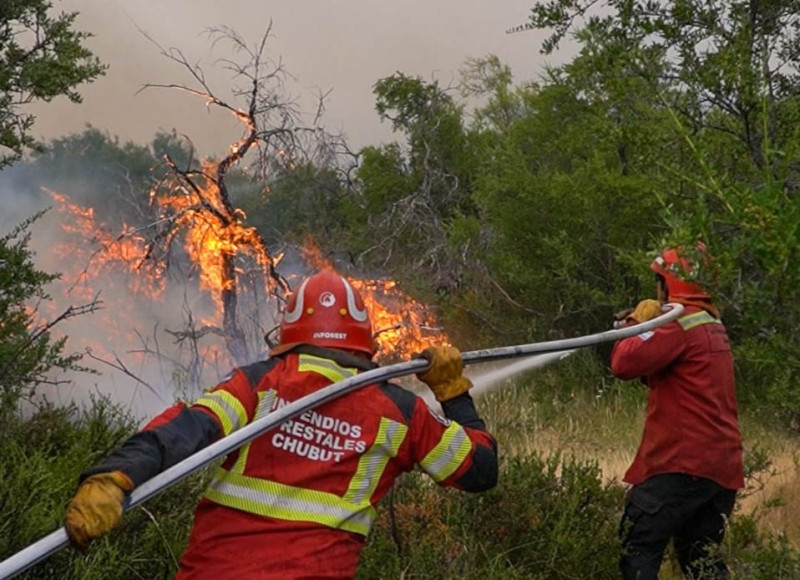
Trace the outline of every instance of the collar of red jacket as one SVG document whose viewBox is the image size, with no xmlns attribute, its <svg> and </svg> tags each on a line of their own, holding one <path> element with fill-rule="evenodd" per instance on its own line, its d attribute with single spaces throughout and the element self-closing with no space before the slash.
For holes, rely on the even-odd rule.
<svg viewBox="0 0 800 580">
<path fill-rule="evenodd" d="M 691 306 L 703 309 L 710 313 L 715 318 L 719 319 L 719 313 L 717 309 L 709 299 L 688 299 L 678 298 L 671 301 L 687 306 Z"/>
</svg>

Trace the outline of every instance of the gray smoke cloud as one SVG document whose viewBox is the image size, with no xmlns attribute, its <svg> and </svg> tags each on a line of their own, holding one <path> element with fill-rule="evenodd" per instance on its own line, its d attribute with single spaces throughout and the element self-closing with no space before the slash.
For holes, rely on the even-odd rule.
<svg viewBox="0 0 800 580">
<path fill-rule="evenodd" d="M 37 395 L 62 406 L 71 402 L 86 403 L 93 394 L 107 397 L 140 418 L 150 417 L 177 399 L 194 400 L 204 388 L 213 387 L 234 365 L 221 336 L 212 332 L 204 333 L 200 339 L 178 341 L 174 332 L 186 330 L 191 320 L 196 331 L 208 326 L 221 327 L 221 314 L 211 294 L 199 287 L 197 268 L 186 260 L 179 268 L 181 256 L 173 256 L 171 269 L 161 278 L 166 288 L 156 297 L 151 299 L 147 268 L 131 272 L 127 266 L 135 260 L 113 262 L 111 268 L 100 268 L 108 255 L 102 248 L 120 232 L 108 226 L 101 230 L 103 216 L 97 216 L 91 229 L 66 211 L 46 192 L 40 189 L 32 165 L 20 164 L 0 173 L 0 232 L 5 233 L 43 209 L 50 209 L 30 227 L 32 256 L 38 270 L 62 275 L 46 288 L 52 300 L 36 304 L 38 321 L 43 324 L 54 320 L 69 308 L 88 305 L 96 298 L 100 301 L 99 310 L 60 321 L 53 329 L 53 337 L 68 336 L 66 352 L 84 353 L 81 365 L 95 370 L 98 374 L 54 372 L 49 378 L 60 383 L 39 386 Z M 275 304 L 264 298 L 263 289 L 255 295 L 250 291 L 240 293 L 238 311 L 251 348 L 252 362 L 266 355 L 265 332 L 276 324 Z M 64 228 L 84 227 L 81 234 L 71 233 Z M 78 210 L 89 209 L 76 204 Z"/>
</svg>

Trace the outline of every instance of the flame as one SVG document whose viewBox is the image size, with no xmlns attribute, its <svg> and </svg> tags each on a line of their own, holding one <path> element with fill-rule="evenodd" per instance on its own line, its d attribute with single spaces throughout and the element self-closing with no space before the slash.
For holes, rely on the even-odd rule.
<svg viewBox="0 0 800 580">
<path fill-rule="evenodd" d="M 225 269 L 226 260 L 240 254 L 248 255 L 265 272 L 269 266 L 269 254 L 255 228 L 243 225 L 245 214 L 240 210 L 233 210 L 225 206 L 214 182 L 209 179 L 199 179 L 199 190 L 189 192 L 172 183 L 165 193 L 151 193 L 161 213 L 171 215 L 173 230 L 184 230 L 184 248 L 199 273 L 201 287 L 209 292 L 221 309 L 220 295 L 222 290 L 232 290 L 237 278 Z M 209 161 L 203 161 L 201 175 L 214 175 L 217 165 Z"/>
<path fill-rule="evenodd" d="M 164 260 L 152 259 L 153 245 L 140 228 L 125 224 L 114 229 L 101 221 L 93 208 L 76 205 L 65 194 L 47 191 L 55 203 L 61 235 L 46 249 L 55 262 L 46 267 L 61 274 L 52 291 L 53 301 L 37 305 L 41 310 L 36 322 L 54 318 L 69 305 L 100 299 L 103 306 L 90 317 L 76 318 L 71 324 L 61 325 L 61 332 L 69 336 L 70 351 L 87 353 L 90 359 L 106 364 L 86 364 L 105 374 L 109 364 L 141 379 L 146 367 L 159 366 L 157 377 L 150 377 L 154 384 L 172 389 L 177 381 L 191 391 L 191 383 L 212 384 L 231 369 L 233 361 L 220 337 L 209 330 L 218 327 L 221 314 L 218 291 L 229 283 L 223 276 L 220 255 L 226 252 L 239 252 L 251 233 L 238 231 L 224 232 L 217 222 L 191 208 L 178 216 L 179 227 L 185 227 L 187 234 L 183 245 L 193 269 L 200 274 L 195 277 L 196 289 L 176 275 L 168 275 Z M 186 329 L 188 323 L 201 337 L 193 342 L 165 339 L 159 332 Z M 153 198 L 157 207 L 182 207 L 178 201 L 164 195 Z M 168 402 L 175 394 L 169 392 L 161 397 Z"/>
<path fill-rule="evenodd" d="M 166 288 L 164 266 L 148 259 L 148 241 L 133 227 L 123 223 L 119 234 L 112 233 L 112 228 L 96 219 L 94 209 L 83 207 L 71 202 L 66 195 L 50 190 L 46 190 L 54 201 L 63 235 L 59 241 L 48 246 L 49 259 L 54 260 L 47 269 L 59 273 L 61 277 L 53 284 L 52 301 L 37 304 L 38 316 L 34 318 L 38 324 L 45 325 L 47 319 L 53 319 L 70 307 L 90 304 L 98 300 L 98 309 L 91 317 L 85 316 L 74 320 L 64 331 L 70 338 L 69 347 L 73 352 L 83 352 L 106 361 L 120 361 L 116 350 L 120 345 L 129 355 L 128 364 L 142 365 L 145 357 L 142 338 L 137 329 L 145 331 L 136 315 L 137 309 L 126 303 L 132 300 L 157 303 L 162 301 Z"/>
<path fill-rule="evenodd" d="M 111 282 L 122 279 L 130 291 L 136 295 L 157 299 L 163 294 L 165 282 L 163 265 L 146 260 L 148 253 L 147 242 L 133 227 L 123 224 L 121 233 L 113 236 L 111 229 L 96 221 L 93 208 L 84 208 L 70 202 L 66 195 L 46 190 L 56 203 L 57 211 L 62 215 L 61 228 L 68 237 L 72 239 L 72 243 L 57 244 L 52 247 L 53 255 L 58 258 L 60 264 L 84 264 L 83 268 L 73 272 L 68 292 L 80 300 L 91 300 L 95 293 L 91 281 L 106 276 Z"/>
</svg>

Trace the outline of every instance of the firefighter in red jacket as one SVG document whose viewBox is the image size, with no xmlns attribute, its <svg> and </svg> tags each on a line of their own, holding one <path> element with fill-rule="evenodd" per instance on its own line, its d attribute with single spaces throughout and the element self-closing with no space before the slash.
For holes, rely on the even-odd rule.
<svg viewBox="0 0 800 580">
<path fill-rule="evenodd" d="M 700 258 L 694 262 L 674 248 L 662 252 L 649 266 L 656 273 L 658 300 L 642 300 L 626 319 L 628 323 L 640 323 L 658 316 L 666 301 L 683 304 L 685 309 L 679 319 L 656 329 L 616 342 L 611 355 L 611 369 L 616 377 L 625 380 L 641 378 L 648 388 L 647 412 L 643 436 L 634 460 L 623 480 L 632 485 L 627 495 L 620 533 L 624 549 L 620 564 L 623 579 L 656 580 L 668 542 L 672 539 L 683 574 L 693 578 L 728 578 L 728 572 L 716 549 L 723 538 L 726 521 L 733 509 L 737 491 L 744 486 L 741 437 L 738 425 L 732 355 L 726 331 L 710 298 L 700 283 L 692 279 L 708 258 L 703 244 L 696 249 Z"/>
<path fill-rule="evenodd" d="M 376 515 L 376 505 L 399 475 L 418 467 L 439 484 L 473 493 L 495 487 L 498 473 L 496 446 L 468 393 L 472 383 L 462 373 L 461 353 L 453 347 L 431 347 L 422 354 L 431 361 L 427 371 L 419 375 L 441 403 L 444 417 L 431 410 L 420 397 L 391 383 L 374 384 L 335 399 L 286 422 L 228 455 L 196 508 L 193 526 L 176 578 L 309 578 L 328 579 L 353 578 L 361 551 Z M 338 381 L 377 366 L 371 360 L 375 350 L 369 317 L 361 297 L 343 277 L 328 271 L 307 278 L 289 300 L 281 324 L 281 341 L 266 360 L 236 370 L 226 379 L 189 406 L 179 404 L 164 411 L 96 467 L 86 471 L 66 513 L 65 526 L 72 544 L 83 551 L 91 540 L 109 532 L 121 519 L 126 494 L 144 481 L 257 418 Z"/>
</svg>

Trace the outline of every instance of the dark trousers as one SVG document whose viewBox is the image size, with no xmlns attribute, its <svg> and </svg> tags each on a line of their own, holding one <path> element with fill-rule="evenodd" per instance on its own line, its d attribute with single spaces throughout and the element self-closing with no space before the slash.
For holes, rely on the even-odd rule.
<svg viewBox="0 0 800 580">
<path fill-rule="evenodd" d="M 728 569 L 714 549 L 723 539 L 726 522 L 734 507 L 736 491 L 724 488 L 710 480 L 683 474 L 664 474 L 653 477 L 631 488 L 626 499 L 620 530 L 623 547 L 620 569 L 625 580 L 656 580 L 667 545 L 672 539 L 683 574 L 692 579 L 728 579 Z"/>
</svg>

